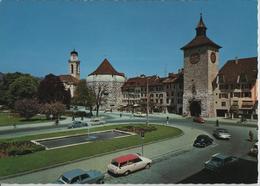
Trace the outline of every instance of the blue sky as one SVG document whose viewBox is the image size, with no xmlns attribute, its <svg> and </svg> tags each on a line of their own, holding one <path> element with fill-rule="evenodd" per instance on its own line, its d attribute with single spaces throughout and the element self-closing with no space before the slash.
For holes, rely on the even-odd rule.
<svg viewBox="0 0 260 186">
<path fill-rule="evenodd" d="M 32 74 L 36 76 L 44 76 L 49 73 L 60 74 L 66 74 L 68 70 L 67 63 L 70 53 L 74 48 L 78 51 L 81 62 L 81 78 L 84 78 L 95 69 L 106 57 L 119 72 L 123 72 L 129 77 L 144 74 L 150 75 L 155 74 L 162 76 L 170 72 L 174 72 L 183 67 L 183 52 L 179 49 L 195 37 L 195 28 L 199 20 L 200 11 L 202 12 L 204 21 L 208 29 L 207 34 L 211 40 L 223 47 L 220 51 L 220 68 L 228 59 L 257 56 L 257 0 L 251 0 L 174 0 L 170 1 L 144 0 L 109 0 L 58 0 L 54 1 L 48 0 L 2 0 L 0 4 L 0 71 L 5 73 L 19 71 Z"/>
</svg>

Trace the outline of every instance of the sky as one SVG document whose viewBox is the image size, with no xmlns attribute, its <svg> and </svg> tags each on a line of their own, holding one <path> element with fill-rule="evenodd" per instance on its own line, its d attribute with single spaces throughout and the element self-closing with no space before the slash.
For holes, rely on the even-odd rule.
<svg viewBox="0 0 260 186">
<path fill-rule="evenodd" d="M 223 48 L 220 49 L 220 69 L 226 61 L 236 57 L 241 58 L 257 56 L 257 0 L 130 0 L 4 0 L 0 0 L 0 72 L 4 73 L 17 71 L 31 74 L 35 76 L 42 77 L 50 73 L 57 75 L 68 73 L 68 62 L 71 50 L 75 49 L 79 54 L 81 73 L 81 78 L 85 78 L 98 67 L 106 57 L 117 71 L 125 73 L 128 78 L 142 74 L 164 76 L 170 72 L 176 72 L 183 67 L 183 51 L 179 49 L 193 39 L 195 35 L 195 28 L 202 12 L 204 22 L 207 27 L 207 36 Z"/>
</svg>

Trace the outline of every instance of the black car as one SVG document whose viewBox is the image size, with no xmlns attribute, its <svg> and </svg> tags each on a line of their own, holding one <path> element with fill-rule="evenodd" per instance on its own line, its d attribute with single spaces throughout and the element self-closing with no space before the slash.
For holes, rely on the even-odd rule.
<svg viewBox="0 0 260 186">
<path fill-rule="evenodd" d="M 196 139 L 193 144 L 194 147 L 205 147 L 212 144 L 213 143 L 213 139 L 211 138 L 207 135 L 199 135 Z"/>
</svg>

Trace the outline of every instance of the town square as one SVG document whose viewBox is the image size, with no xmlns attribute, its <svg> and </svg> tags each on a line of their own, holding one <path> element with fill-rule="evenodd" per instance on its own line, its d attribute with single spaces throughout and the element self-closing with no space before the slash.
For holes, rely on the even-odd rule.
<svg viewBox="0 0 260 186">
<path fill-rule="evenodd" d="M 169 184 L 258 184 L 258 92 L 257 11 L 258 1 L 252 0 L 209 1 L 205 0 L 192 1 L 186 0 L 150 0 L 146 1 L 114 0 L 57 0 L 51 1 L 45 0 L 1 0 L 0 5 L 0 56 L 0 184 Z"/>
</svg>

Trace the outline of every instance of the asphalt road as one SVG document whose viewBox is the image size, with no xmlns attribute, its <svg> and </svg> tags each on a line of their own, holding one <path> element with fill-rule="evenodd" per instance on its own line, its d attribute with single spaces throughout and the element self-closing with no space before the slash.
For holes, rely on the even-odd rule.
<svg viewBox="0 0 260 186">
<path fill-rule="evenodd" d="M 163 184 L 172 183 L 257 183 L 257 159 L 247 155 L 252 143 L 247 140 L 247 133 L 244 132 L 242 128 L 229 127 L 229 130 L 233 137 L 230 141 L 214 140 L 214 144 L 204 148 L 197 148 L 193 147 L 190 151 L 183 152 L 180 154 L 174 154 L 163 157 L 154 162 L 152 166 L 149 170 L 143 170 L 133 173 L 129 176 L 115 177 L 111 176 L 107 178 L 106 183 L 119 183 L 123 184 L 128 183 L 134 184 L 157 183 L 165 183 Z M 232 167 L 220 174 L 215 174 L 204 170 L 204 162 L 210 159 L 212 155 L 220 152 L 229 155 L 234 155 L 241 158 L 239 165 Z M 205 131 L 210 131 L 212 127 L 205 127 Z"/>
<path fill-rule="evenodd" d="M 161 157 L 155 161 L 150 169 L 136 172 L 125 177 L 118 177 L 108 176 L 105 181 L 107 183 L 131 183 L 133 184 L 138 183 L 142 184 L 147 183 L 222 183 L 227 179 L 218 182 L 219 175 L 213 175 L 210 173 L 204 171 L 204 162 L 208 160 L 214 154 L 220 152 L 229 155 L 233 155 L 241 158 L 241 164 L 232 168 L 230 168 L 228 172 L 238 172 L 234 176 L 230 175 L 229 178 L 228 183 L 255 183 L 257 172 L 255 168 L 257 164 L 257 159 L 248 156 L 247 153 L 254 143 L 248 141 L 248 136 L 249 130 L 253 131 L 255 139 L 257 135 L 257 130 L 254 128 L 243 127 L 227 125 L 222 126 L 220 122 L 220 127 L 228 129 L 231 134 L 232 138 L 231 140 L 227 141 L 218 140 L 214 138 L 214 144 L 207 147 L 199 149 L 195 147 L 188 151 L 182 152 L 178 154 L 169 154 L 166 156 Z M 211 124 L 200 124 L 194 123 L 189 120 L 183 120 L 171 119 L 168 124 L 177 126 L 180 125 L 190 126 L 192 128 L 200 129 L 210 133 L 215 129 L 215 125 Z M 114 120 L 108 120 L 107 123 L 115 124 L 125 122 L 136 122 L 145 121 L 145 118 L 139 118 L 133 119 Z M 60 126 L 57 128 L 46 129 L 45 127 L 37 130 L 38 131 L 29 131 L 31 133 L 61 130 L 67 130 L 65 126 Z M 165 118 L 150 117 L 149 122 L 167 123 L 166 122 Z M 24 136 L 28 131 L 22 131 L 17 133 Z M 245 170 L 249 169 L 247 172 L 252 172 L 249 174 L 245 174 Z M 244 178 L 241 180 L 236 177 Z"/>
</svg>

